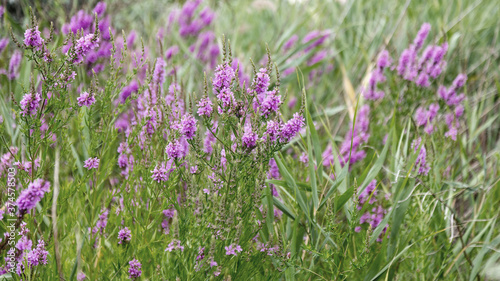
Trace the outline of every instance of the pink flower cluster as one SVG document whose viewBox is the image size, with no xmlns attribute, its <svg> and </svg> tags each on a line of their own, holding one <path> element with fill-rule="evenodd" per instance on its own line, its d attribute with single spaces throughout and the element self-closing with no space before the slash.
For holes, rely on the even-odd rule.
<svg viewBox="0 0 500 281">
<path fill-rule="evenodd" d="M 25 39 L 24 40 L 24 44 L 28 47 L 35 48 L 36 50 L 40 50 L 44 43 L 44 39 L 41 37 L 41 33 L 38 29 L 38 25 L 34 27 L 26 30 L 24 35 Z"/>
<path fill-rule="evenodd" d="M 340 147 L 339 163 L 343 166 L 349 163 L 351 165 L 365 158 L 367 153 L 362 149 L 362 145 L 366 143 L 370 136 L 368 129 L 369 129 L 369 117 L 370 109 L 369 105 L 364 105 L 357 111 L 356 120 L 349 125 L 350 128 L 345 137 Z M 333 152 L 330 144 L 322 154 L 324 166 L 329 166 L 334 164 Z"/>
<path fill-rule="evenodd" d="M 50 183 L 42 179 L 37 179 L 29 184 L 27 188 L 21 192 L 18 198 L 16 203 L 20 211 L 28 211 L 34 208 L 38 202 L 40 202 L 46 192 L 48 192 L 50 188 Z"/>
<path fill-rule="evenodd" d="M 30 115 L 35 115 L 40 106 L 41 101 L 42 99 L 40 94 L 38 93 L 29 93 L 25 95 L 24 96 L 20 103 L 21 111 L 21 115 L 25 116 Z"/>
<path fill-rule="evenodd" d="M 430 24 L 424 23 L 420 29 L 413 43 L 410 47 L 404 50 L 400 57 L 397 69 L 398 74 L 408 81 L 413 81 L 418 86 L 426 88 L 430 86 L 430 78 L 436 79 L 441 73 L 446 64 L 444 57 L 448 49 L 448 45 L 446 42 L 440 46 L 434 45 L 429 45 L 422 53 L 420 57 L 418 57 L 418 53 L 422 48 L 431 28 Z"/>
<path fill-rule="evenodd" d="M 84 167 L 88 169 L 89 170 L 93 169 L 97 169 L 99 165 L 99 161 L 100 162 L 99 158 L 95 157 L 96 158 L 90 158 L 84 161 Z"/>
</svg>

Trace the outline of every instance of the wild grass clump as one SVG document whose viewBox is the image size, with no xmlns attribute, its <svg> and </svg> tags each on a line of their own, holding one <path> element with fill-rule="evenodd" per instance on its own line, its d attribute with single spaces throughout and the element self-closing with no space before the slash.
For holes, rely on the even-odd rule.
<svg viewBox="0 0 500 281">
<path fill-rule="evenodd" d="M 499 39 L 495 22 L 479 16 L 500 9 L 494 5 L 463 0 L 456 8 L 436 3 L 426 11 L 419 3 L 395 3 L 388 12 L 374 3 L 302 3 L 241 0 L 225 3 L 196 0 L 170 4 L 160 16 L 150 0 L 125 7 L 113 0 L 79 7 L 53 3 L 52 11 L 12 4 L 0 8 L 0 92 L 0 182 L 0 238 L 0 278 L 19 280 L 386 280 L 394 279 L 493 280 L 498 277 L 500 238 L 497 207 L 500 202 L 498 100 L 498 57 L 479 52 L 495 53 Z M 470 37 L 470 16 L 478 17 L 477 38 Z M 135 18 L 139 12 L 154 20 L 149 25 Z"/>
</svg>

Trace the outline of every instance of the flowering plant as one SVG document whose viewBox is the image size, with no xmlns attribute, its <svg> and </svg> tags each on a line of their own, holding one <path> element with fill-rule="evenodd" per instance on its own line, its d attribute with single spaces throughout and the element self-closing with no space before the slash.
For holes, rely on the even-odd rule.
<svg viewBox="0 0 500 281">
<path fill-rule="evenodd" d="M 426 12 L 413 19 L 413 8 L 425 7 L 418 3 L 392 4 L 403 11 L 399 18 L 384 5 L 362 1 L 280 1 L 279 7 L 272 1 L 235 0 L 222 2 L 190 0 L 158 6 L 156 1 L 80 3 L 35 6 L 36 13 L 13 0 L 0 9 L 0 261 L 0 279 L 31 280 L 279 280 L 476 279 L 493 276 L 500 241 L 497 222 L 498 190 L 498 101 L 494 58 L 481 50 L 494 50 L 498 31 L 487 17 L 481 17 L 482 26 L 470 28 L 445 19 L 463 19 L 483 8 L 476 2 L 465 12 L 445 5 L 447 16 L 432 16 L 435 31 L 426 23 L 417 31 L 411 29 L 444 3 L 425 6 Z M 413 37 L 409 44 L 399 45 L 405 32 Z M 46 23 L 45 18 L 54 19 L 55 25 Z M 69 7 L 78 9 L 67 17 Z M 34 13 L 45 16 L 39 21 Z"/>
</svg>

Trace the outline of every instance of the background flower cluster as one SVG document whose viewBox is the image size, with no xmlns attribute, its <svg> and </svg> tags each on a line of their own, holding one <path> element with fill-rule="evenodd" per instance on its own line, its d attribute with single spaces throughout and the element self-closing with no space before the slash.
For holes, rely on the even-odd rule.
<svg viewBox="0 0 500 281">
<path fill-rule="evenodd" d="M 496 19 L 484 15 L 500 14 L 500 7 L 493 1 L 460 0 L 454 5 L 439 1 L 430 5 L 415 2 L 329 1 L 206 0 L 129 2 L 111 0 L 98 2 L 1 3 L 0 18 L 0 276 L 20 280 L 366 280 L 393 279 L 496 280 L 500 266 L 498 208 L 500 201 L 500 147 L 498 47 L 500 39 Z"/>
</svg>

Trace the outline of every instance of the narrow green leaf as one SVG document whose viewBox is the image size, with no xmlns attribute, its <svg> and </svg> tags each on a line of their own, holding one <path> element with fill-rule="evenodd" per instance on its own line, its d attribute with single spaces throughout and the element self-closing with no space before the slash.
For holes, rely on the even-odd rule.
<svg viewBox="0 0 500 281">
<path fill-rule="evenodd" d="M 285 214 L 290 217 L 290 218 L 294 220 L 296 219 L 296 215 L 289 209 L 280 201 L 275 197 L 273 197 L 273 202 L 275 206 Z"/>
<path fill-rule="evenodd" d="M 354 186 L 352 186 L 345 191 L 347 192 L 345 192 L 334 200 L 334 211 L 336 212 L 345 205 L 348 201 L 353 195 L 354 191 Z"/>
<path fill-rule="evenodd" d="M 387 255 L 390 258 L 393 254 L 396 248 L 397 244 L 399 240 L 398 235 L 399 230 L 411 201 L 409 197 L 409 194 L 415 185 L 415 180 L 413 177 L 409 182 L 409 183 L 406 187 L 406 192 L 400 193 L 400 196 L 396 202 L 396 206 L 393 207 L 394 211 L 392 212 L 393 216 L 391 224 L 391 231 L 389 245 Z"/>
<path fill-rule="evenodd" d="M 271 188 L 269 184 L 266 189 L 265 194 L 266 195 L 265 200 L 267 204 L 268 212 L 266 218 L 266 222 L 269 232 L 270 233 L 274 232 L 273 231 L 274 211 L 273 206 L 273 198 L 274 198 L 271 192 Z"/>
<path fill-rule="evenodd" d="M 322 209 L 322 207 L 326 204 L 328 200 L 333 194 L 339 185 L 344 181 L 345 177 L 345 174 L 344 176 L 339 178 L 335 181 L 334 182 L 328 177 L 329 180 L 333 182 L 332 186 L 330 188 L 323 199 L 318 209 L 318 211 Z"/>
<path fill-rule="evenodd" d="M 303 238 L 304 232 L 305 232 L 303 228 L 300 224 L 300 219 L 296 219 L 294 222 L 293 229 L 293 235 L 292 239 L 291 250 L 292 258 L 294 258 L 298 256 L 301 246 L 304 240 Z"/>
<path fill-rule="evenodd" d="M 292 189 L 291 188 L 293 187 L 288 186 L 287 182 L 283 180 L 276 180 L 272 179 L 274 180 L 266 180 L 266 182 L 272 184 L 288 188 Z M 296 182 L 296 185 L 306 191 L 310 192 L 312 189 L 310 185 L 306 183 L 302 182 Z"/>
<path fill-rule="evenodd" d="M 369 280 L 373 281 L 375 280 L 387 270 L 390 266 L 406 252 L 410 247 L 414 245 L 414 243 L 411 244 L 407 246 L 400 252 L 381 270 L 373 277 Z"/>
<path fill-rule="evenodd" d="M 388 152 L 391 142 L 392 138 L 391 135 L 393 131 L 391 129 L 391 132 L 389 132 L 389 136 L 379 157 L 370 170 L 367 175 L 358 191 L 358 196 L 376 176 L 380 171 L 382 168 Z"/>
<path fill-rule="evenodd" d="M 307 138 L 307 145 L 309 160 L 309 176 L 311 184 L 312 189 L 313 209 L 311 216 L 314 216 L 314 210 L 318 208 L 319 202 L 316 175 L 313 153 L 313 149 L 312 145 L 311 136 L 315 133 L 316 137 L 316 141 L 318 141 L 318 137 L 311 118 L 306 106 L 307 130 L 308 131 Z M 319 148 L 315 148 L 315 152 L 317 156 L 319 153 Z M 315 162 L 320 166 L 321 158 L 319 156 L 320 160 Z M 319 143 L 315 145 L 319 146 Z"/>
<path fill-rule="evenodd" d="M 498 236 L 487 246 L 483 246 L 475 258 L 472 263 L 473 265 L 469 278 L 469 281 L 471 281 L 475 280 L 477 275 L 484 264 L 482 262 L 484 257 L 487 253 L 487 252 L 492 250 L 490 249 L 495 249 L 500 242 L 500 236 Z M 485 243 L 487 243 L 490 241 L 492 233 L 495 230 L 492 227 Z"/>
<path fill-rule="evenodd" d="M 280 160 L 281 156 L 277 155 L 276 154 L 275 160 L 279 168 L 280 172 L 280 173 L 285 180 L 289 186 L 291 186 L 294 191 L 294 194 L 297 202 L 301 210 L 306 216 L 309 221 L 312 221 L 309 212 L 307 205 L 300 191 L 297 186 L 295 181 L 287 169 L 284 165 L 281 159 Z"/>
</svg>

